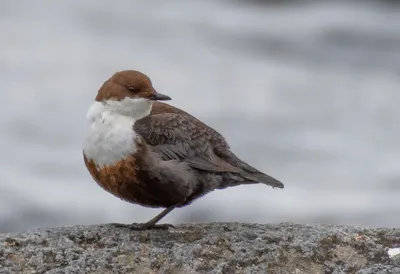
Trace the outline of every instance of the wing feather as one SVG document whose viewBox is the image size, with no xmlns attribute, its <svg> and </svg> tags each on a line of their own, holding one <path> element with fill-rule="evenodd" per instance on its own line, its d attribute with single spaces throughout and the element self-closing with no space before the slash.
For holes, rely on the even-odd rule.
<svg viewBox="0 0 400 274">
<path fill-rule="evenodd" d="M 147 144 L 151 147 L 152 151 L 159 154 L 165 160 L 174 160 L 186 162 L 191 168 L 211 172 L 227 172 L 234 173 L 248 181 L 262 183 L 275 187 L 283 188 L 285 186 L 281 182 L 272 177 L 261 172 L 240 159 L 230 150 L 229 146 L 223 136 L 213 129 L 189 114 L 181 110 L 175 108 L 162 106 L 160 110 L 136 122 L 133 129 L 144 138 Z"/>
<path fill-rule="evenodd" d="M 212 143 L 215 133 L 210 128 L 200 125 L 198 120 L 189 115 L 176 113 L 160 113 L 162 114 L 150 115 L 136 122 L 134 126 L 135 131 L 142 136 L 145 140 L 152 148 L 153 152 L 159 153 L 164 160 L 173 160 L 184 161 L 193 168 L 215 172 L 243 172 L 240 168 L 235 167 L 215 155 Z"/>
</svg>

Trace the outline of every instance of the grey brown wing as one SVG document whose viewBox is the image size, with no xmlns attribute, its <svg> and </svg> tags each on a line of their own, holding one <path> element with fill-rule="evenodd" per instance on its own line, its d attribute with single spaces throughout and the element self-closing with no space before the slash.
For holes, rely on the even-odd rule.
<svg viewBox="0 0 400 274">
<path fill-rule="evenodd" d="M 134 126 L 134 130 L 145 139 L 146 143 L 150 145 L 153 152 L 160 154 L 163 160 L 171 160 L 184 161 L 192 168 L 214 172 L 243 172 L 240 168 L 235 167 L 223 160 L 215 154 L 212 142 L 212 140 L 223 138 L 215 135 L 218 134 L 210 128 L 203 125 L 196 119 L 189 115 L 173 113 L 161 113 L 163 114 L 150 115 L 136 122 Z"/>
</svg>

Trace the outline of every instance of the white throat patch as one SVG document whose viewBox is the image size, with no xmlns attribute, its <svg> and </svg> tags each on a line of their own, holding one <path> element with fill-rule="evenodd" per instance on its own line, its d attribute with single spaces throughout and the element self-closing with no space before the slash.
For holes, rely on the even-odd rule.
<svg viewBox="0 0 400 274">
<path fill-rule="evenodd" d="M 136 151 L 136 141 L 135 143 L 136 134 L 133 128 L 135 121 L 144 117 L 150 114 L 152 106 L 151 101 L 141 98 L 125 98 L 124 100 L 118 101 L 111 100 L 104 102 L 94 102 L 89 109 L 87 115 L 87 119 L 89 123 L 83 149 L 86 157 L 91 160 L 99 167 L 111 165 L 127 157 Z"/>
<path fill-rule="evenodd" d="M 150 114 L 152 107 L 152 103 L 150 100 L 142 98 L 131 98 L 127 97 L 120 101 L 112 100 L 106 101 L 103 103 L 106 109 L 115 112 L 134 118 L 136 121 Z"/>
</svg>

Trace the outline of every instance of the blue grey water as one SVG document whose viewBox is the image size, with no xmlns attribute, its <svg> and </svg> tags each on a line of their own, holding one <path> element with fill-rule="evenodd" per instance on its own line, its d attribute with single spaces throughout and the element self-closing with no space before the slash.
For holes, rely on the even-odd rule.
<svg viewBox="0 0 400 274">
<path fill-rule="evenodd" d="M 173 97 L 171 103 L 188 111 L 218 130 L 228 139 L 233 151 L 243 159 L 285 183 L 285 189 L 279 190 L 259 185 L 239 187 L 214 192 L 185 208 L 176 210 L 165 218 L 164 222 L 238 221 L 263 223 L 289 221 L 305 223 L 315 222 L 371 226 L 400 226 L 400 43 L 400 11 L 397 7 L 360 3 L 338 2 L 274 5 L 254 5 L 225 1 L 160 1 L 52 0 L 22 1 L 5 0 L 0 2 L 0 224 L 0 231 L 19 231 L 37 227 L 96 223 L 145 221 L 160 211 L 129 204 L 107 193 L 95 184 L 84 167 L 81 150 L 85 131 L 85 114 L 101 84 L 117 70 L 136 69 L 149 75 L 158 91 Z"/>
</svg>

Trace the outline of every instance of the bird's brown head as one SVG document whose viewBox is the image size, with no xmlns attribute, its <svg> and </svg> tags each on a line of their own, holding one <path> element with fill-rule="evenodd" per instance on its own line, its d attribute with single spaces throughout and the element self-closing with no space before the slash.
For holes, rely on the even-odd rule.
<svg viewBox="0 0 400 274">
<path fill-rule="evenodd" d="M 138 71 L 132 70 L 126 70 L 124 71 L 120 71 L 111 76 L 100 88 L 96 97 L 96 101 L 102 101 L 113 100 L 120 101 L 126 98 L 141 98 L 149 100 L 172 100 L 169 96 L 158 93 L 154 88 L 151 81 L 149 77 L 142 73 Z"/>
<path fill-rule="evenodd" d="M 164 100 L 172 100 L 169 96 L 158 93 L 154 88 L 149 77 L 138 71 L 128 70 L 118 72 L 113 75 L 101 86 L 95 99 L 98 104 L 111 112 L 118 113 L 138 119 L 142 118 L 148 115 L 151 111 L 153 101 Z"/>
</svg>

